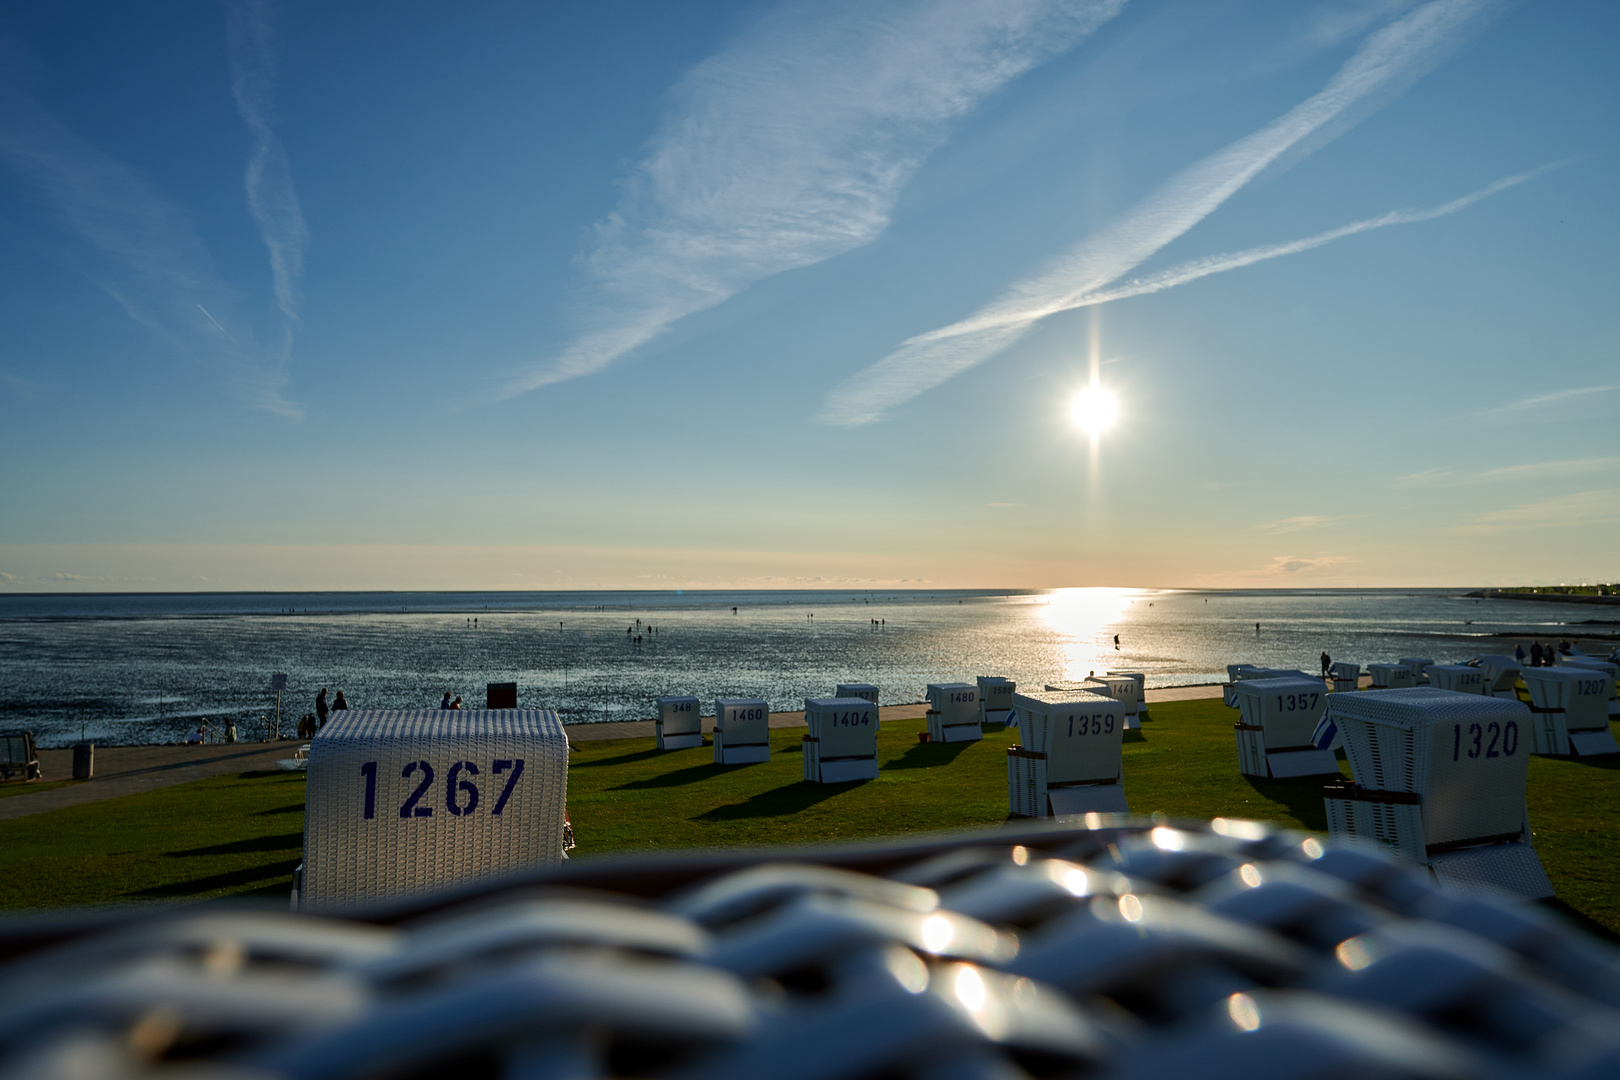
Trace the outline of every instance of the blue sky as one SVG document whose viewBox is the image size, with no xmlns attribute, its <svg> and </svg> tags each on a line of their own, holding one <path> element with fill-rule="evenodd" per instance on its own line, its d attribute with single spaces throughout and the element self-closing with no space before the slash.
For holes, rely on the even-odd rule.
<svg viewBox="0 0 1620 1080">
<path fill-rule="evenodd" d="M 530 588 L 763 586 L 1257 586 L 1497 584 L 1620 579 L 1620 328 L 1615 327 L 1620 9 L 1601 3 L 1462 0 L 899 0 L 889 3 L 391 5 L 386 12 L 292 3 L 13 6 L 0 24 L 0 589 Z M 1094 370 L 1120 414 L 1095 440 L 1075 424 L 1070 404 Z"/>
</svg>

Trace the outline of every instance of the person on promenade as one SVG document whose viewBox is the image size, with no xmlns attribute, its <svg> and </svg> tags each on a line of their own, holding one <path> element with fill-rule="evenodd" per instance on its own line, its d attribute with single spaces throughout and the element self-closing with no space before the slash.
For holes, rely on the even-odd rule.
<svg viewBox="0 0 1620 1080">
<path fill-rule="evenodd" d="M 1543 666 L 1543 650 L 1539 641 L 1535 641 L 1532 645 L 1530 653 L 1531 661 L 1531 666 L 1536 667 Z"/>
<path fill-rule="evenodd" d="M 1326 678 L 1331 673 L 1331 657 L 1325 650 L 1321 653 L 1320 660 L 1323 678 Z"/>
<path fill-rule="evenodd" d="M 236 743 L 238 740 L 237 730 L 234 721 L 228 721 L 225 732 L 225 743 Z"/>
<path fill-rule="evenodd" d="M 319 725 L 324 726 L 328 716 L 327 688 L 322 687 L 316 698 L 315 707 Z"/>
<path fill-rule="evenodd" d="M 348 710 L 349 706 L 343 691 L 339 690 L 336 694 L 331 706 L 331 711 Z"/>
<path fill-rule="evenodd" d="M 463 709 L 462 698 L 458 695 L 449 706 L 449 710 L 460 711 Z"/>
<path fill-rule="evenodd" d="M 185 743 L 190 744 L 196 744 L 201 745 L 204 741 L 204 729 L 200 727 L 187 738 Z"/>
<path fill-rule="evenodd" d="M 1521 644 L 1516 645 L 1515 652 L 1515 656 L 1517 661 L 1522 668 L 1526 658 L 1525 650 Z"/>
<path fill-rule="evenodd" d="M 439 705 L 440 710 L 448 710 L 452 708 L 451 697 L 451 693 L 446 691 L 443 696 L 440 706 Z"/>
</svg>

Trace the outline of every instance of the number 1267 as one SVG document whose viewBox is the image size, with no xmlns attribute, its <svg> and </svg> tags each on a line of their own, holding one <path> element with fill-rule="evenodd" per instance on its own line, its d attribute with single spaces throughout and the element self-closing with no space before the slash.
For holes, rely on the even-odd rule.
<svg viewBox="0 0 1620 1080">
<path fill-rule="evenodd" d="M 453 817 L 471 816 L 480 806 L 481 794 L 474 778 L 480 775 L 479 767 L 471 761 L 458 761 L 451 765 L 446 778 L 444 808 Z M 400 775 L 404 780 L 417 779 L 415 788 L 398 809 L 398 816 L 403 819 L 431 817 L 434 813 L 432 789 L 436 778 L 435 770 L 429 762 L 422 760 L 405 764 Z M 491 763 L 491 776 L 498 778 L 506 775 L 504 786 L 490 811 L 492 815 L 501 815 L 524 770 L 524 759 L 497 759 Z M 376 815 L 378 762 L 369 761 L 362 764 L 359 770 L 365 782 L 363 819 L 373 819 Z"/>
</svg>

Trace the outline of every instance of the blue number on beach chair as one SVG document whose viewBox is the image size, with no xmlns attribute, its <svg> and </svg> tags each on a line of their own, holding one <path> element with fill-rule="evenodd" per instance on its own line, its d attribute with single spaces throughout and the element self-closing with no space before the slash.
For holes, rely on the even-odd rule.
<svg viewBox="0 0 1620 1080">
<path fill-rule="evenodd" d="M 400 809 L 399 814 L 400 818 L 421 817 L 431 817 L 433 812 L 432 807 L 416 805 L 428 791 L 434 780 L 434 773 L 430 764 L 424 760 L 407 764 L 402 771 L 402 778 L 409 778 L 420 769 L 423 774 L 423 778 L 416 789 Z"/>
<path fill-rule="evenodd" d="M 468 760 L 454 764 L 451 768 L 447 779 L 446 808 L 453 816 L 462 816 L 472 814 L 477 808 L 479 801 L 479 791 L 471 781 L 458 778 L 464 769 L 469 776 L 477 776 L 479 771 L 476 765 Z M 465 807 L 458 805 L 458 792 L 466 792 L 468 797 Z"/>
<path fill-rule="evenodd" d="M 511 760 L 503 759 L 493 761 L 492 772 L 496 777 L 511 769 L 511 776 L 491 811 L 492 815 L 500 815 L 524 770 L 524 759 Z"/>
</svg>

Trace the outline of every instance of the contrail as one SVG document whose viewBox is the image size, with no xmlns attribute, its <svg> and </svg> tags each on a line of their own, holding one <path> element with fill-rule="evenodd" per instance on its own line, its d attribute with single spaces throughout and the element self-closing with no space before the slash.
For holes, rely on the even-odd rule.
<svg viewBox="0 0 1620 1080">
<path fill-rule="evenodd" d="M 1320 140 L 1340 133 L 1330 125 L 1355 119 L 1354 106 L 1400 92 L 1439 63 L 1473 23 L 1500 5 L 1492 0 L 1433 0 L 1370 36 L 1321 91 L 1265 127 L 1184 170 L 1096 236 L 1085 241 L 1044 272 L 1009 289 L 1004 296 L 963 321 L 909 339 L 883 360 L 845 380 L 828 395 L 821 420 L 832 424 L 857 425 L 878 419 L 884 412 L 1007 349 L 1041 319 L 1078 306 L 1193 227 L 1267 167 L 1314 135 Z"/>
<path fill-rule="evenodd" d="M 235 345 L 240 346 L 235 340 L 201 303 L 197 301 L 196 306 L 220 332 L 222 334 Z"/>
<path fill-rule="evenodd" d="M 1307 251 L 1341 238 L 1389 226 L 1424 222 L 1453 214 L 1495 194 L 1533 179 L 1562 163 L 1555 163 L 1497 181 L 1473 193 L 1432 208 L 1395 211 L 1346 225 L 1295 241 L 1193 260 L 1150 276 L 1132 280 L 1076 300 L 1074 307 L 1090 306 L 1160 291 L 1213 274 L 1244 267 L 1266 260 Z"/>
</svg>

